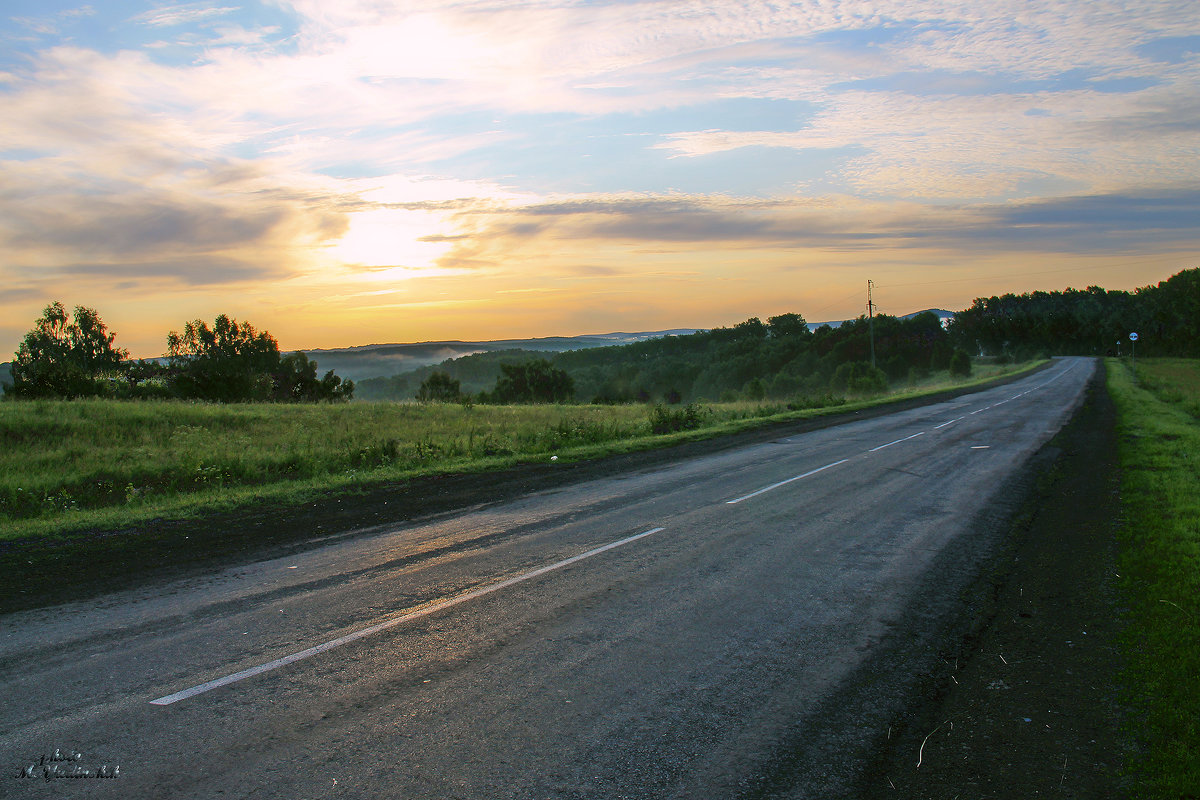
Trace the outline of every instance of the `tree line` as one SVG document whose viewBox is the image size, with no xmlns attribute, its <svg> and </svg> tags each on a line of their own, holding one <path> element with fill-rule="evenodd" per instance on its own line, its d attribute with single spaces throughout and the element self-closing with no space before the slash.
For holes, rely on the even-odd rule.
<svg viewBox="0 0 1200 800">
<path fill-rule="evenodd" d="M 366 399 L 403 399 L 411 396 L 423 401 L 516 402 L 561 402 L 565 399 L 597 403 L 660 402 L 669 404 L 738 399 L 758 400 L 882 392 L 892 383 L 920 380 L 937 371 L 970 372 L 970 361 L 965 352 L 956 353 L 938 316 L 929 311 L 904 320 L 884 315 L 811 330 L 801 315 L 789 312 L 763 321 L 755 317 L 731 327 L 614 346 L 547 354 L 515 350 L 475 354 L 392 377 L 360 381 L 360 390 Z M 871 363 L 871 334 L 878 357 Z"/>
<path fill-rule="evenodd" d="M 224 402 L 274 401 L 279 402 L 345 401 L 353 396 L 354 382 L 340 379 L 331 369 L 318 379 L 317 364 L 301 352 L 282 355 L 274 336 L 221 314 L 211 327 L 201 319 L 186 323 L 182 333 L 173 331 L 167 335 L 167 352 L 162 360 L 130 360 L 127 350 L 116 346 L 114 337 L 95 310 L 77 305 L 72 314 L 58 301 L 49 304 L 31 331 L 26 334 L 11 364 L 12 384 L 5 384 L 5 396 L 21 398 L 56 398 L 111 397 L 133 399 L 174 398 Z"/>
<path fill-rule="evenodd" d="M 650 402 L 678 403 L 705 400 L 792 400 L 835 394 L 868 394 L 943 371 L 953 375 L 970 374 L 972 357 L 1008 362 L 1060 355 L 1118 355 L 1130 353 L 1129 333 L 1138 333 L 1138 351 L 1147 355 L 1200 357 L 1200 269 L 1189 269 L 1157 284 L 1128 292 L 1093 287 L 975 299 L 971 307 L 957 313 L 944 329 L 936 315 L 928 312 L 904 319 L 883 315 L 810 330 L 802 315 L 791 313 L 684 336 L 671 336 L 627 345 L 570 351 L 549 356 L 528 351 L 505 351 L 474 354 L 387 378 L 361 381 L 360 394 L 367 399 L 461 400 L 487 402 L 530 402 L 530 394 L 513 395 L 511 373 L 531 369 L 538 386 L 572 386 L 574 399 L 599 403 Z M 559 401 L 548 390 L 534 393 L 534 403 Z"/>
<path fill-rule="evenodd" d="M 1057 355 L 1113 356 L 1130 353 L 1129 333 L 1138 333 L 1138 352 L 1159 356 L 1200 357 L 1200 269 L 1189 269 L 1153 286 L 1144 287 L 1131 292 L 1107 290 L 1094 286 L 1086 289 L 1002 295 L 976 299 L 970 308 L 956 314 L 948 329 L 955 343 L 973 353 L 1023 359 L 1036 354 Z"/>
<path fill-rule="evenodd" d="M 808 398 L 881 392 L 891 385 L 915 382 L 936 372 L 969 375 L 972 356 L 1019 361 L 1053 355 L 1119 355 L 1131 332 L 1139 333 L 1138 352 L 1148 355 L 1200 357 L 1200 269 L 1190 269 L 1160 283 L 1130 292 L 1092 288 L 979 298 L 945 325 L 930 311 L 904 319 L 885 315 L 811 329 L 800 313 L 790 313 L 716 329 L 622 345 L 555 353 L 514 350 L 479 353 L 385 378 L 344 382 L 330 370 L 318 379 L 317 364 L 301 353 L 282 355 L 270 334 L 221 315 L 211 327 L 199 319 L 168 335 L 165 359 L 132 362 L 94 310 L 77 306 L 72 319 L 60 303 L 52 303 L 22 343 L 12 366 L 13 382 L 7 393 L 24 397 L 177 397 L 221 401 L 301 401 L 363 399 L 482 403 L 593 402 L 597 403 L 658 402 L 670 404 L 740 399 L 803 402 Z"/>
</svg>

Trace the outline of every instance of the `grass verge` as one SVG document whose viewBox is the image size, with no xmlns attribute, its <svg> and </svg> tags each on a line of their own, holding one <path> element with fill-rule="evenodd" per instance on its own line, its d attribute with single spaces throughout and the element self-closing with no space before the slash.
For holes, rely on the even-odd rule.
<svg viewBox="0 0 1200 800">
<path fill-rule="evenodd" d="M 183 519 L 265 503 L 301 503 L 315 496 L 442 474 L 480 473 L 553 458 L 567 463 L 736 433 L 762 426 L 864 409 L 954 388 L 965 389 L 973 383 L 944 381 L 868 399 L 823 398 L 789 403 L 748 402 L 679 407 L 564 405 L 520 406 L 479 406 L 366 403 L 343 405 L 216 405 L 161 401 L 41 401 L 0 403 L 0 541 L 39 537 L 60 538 L 76 532 L 127 529 L 154 520 Z"/>
<path fill-rule="evenodd" d="M 1139 361 L 1135 370 L 1126 362 L 1108 361 L 1108 387 L 1117 407 L 1122 509 L 1120 575 L 1128 616 L 1122 648 L 1126 664 L 1122 678 L 1132 737 L 1138 745 L 1127 767 L 1135 798 L 1200 798 L 1200 660 L 1200 401 L 1200 360 L 1166 359 Z"/>
</svg>

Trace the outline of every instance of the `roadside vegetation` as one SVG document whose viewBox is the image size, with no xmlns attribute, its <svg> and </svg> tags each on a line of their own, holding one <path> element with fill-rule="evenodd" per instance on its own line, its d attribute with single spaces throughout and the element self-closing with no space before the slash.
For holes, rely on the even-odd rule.
<svg viewBox="0 0 1200 800">
<path fill-rule="evenodd" d="M 880 315 L 849 320 L 837 326 L 822 325 L 813 330 L 800 314 L 790 313 L 679 336 L 670 336 L 619 346 L 582 349 L 552 354 L 519 350 L 482 352 L 392 375 L 364 379 L 356 384 L 355 397 L 367 400 L 402 400 L 437 397 L 448 391 L 484 402 L 507 402 L 491 388 L 505 377 L 505 370 L 539 359 L 543 386 L 565 386 L 561 373 L 570 378 L 569 393 L 579 402 L 612 403 L 658 401 L 669 403 L 788 399 L 795 395 L 900 386 L 943 371 L 965 373 L 981 355 L 1011 364 L 1053 355 L 1107 356 L 1130 353 L 1129 333 L 1139 332 L 1138 351 L 1148 355 L 1196 357 L 1200 335 L 1200 269 L 1188 269 L 1158 284 L 1131 292 L 1095 288 L 979 298 L 943 326 L 935 314 L 927 312 L 906 318 Z"/>
<path fill-rule="evenodd" d="M 212 327 L 198 319 L 187 323 L 182 334 L 172 331 L 166 336 L 167 356 L 160 360 L 130 360 L 128 351 L 115 345 L 116 334 L 109 331 L 96 310 L 77 305 L 71 313 L 59 302 L 52 302 L 25 335 L 8 370 L 13 382 L 2 382 L 5 399 L 68 399 L 96 397 L 147 400 L 170 398 L 225 402 L 269 401 L 280 402 L 348 401 L 353 395 L 354 384 L 335 375 L 332 369 L 317 379 L 317 364 L 301 352 L 283 355 L 269 332 L 256 330 L 253 325 L 220 314 Z"/>
<path fill-rule="evenodd" d="M 299 502 L 318 493 L 346 491 L 425 475 L 485 471 L 521 463 L 586 459 L 745 430 L 760 425 L 856 409 L 917 395 L 964 387 L 1016 370 L 1011 366 L 990 365 L 976 369 L 972 381 L 942 376 L 892 392 L 802 396 L 779 402 L 740 401 L 727 403 L 586 405 L 474 405 L 467 403 L 225 404 L 172 401 L 42 400 L 0 403 L 0 539 L 66 535 L 73 531 L 126 529 L 153 520 L 180 518 L 262 502 Z"/>
<path fill-rule="evenodd" d="M 1128 608 L 1123 653 L 1126 665 L 1122 683 L 1127 692 L 1130 735 L 1137 747 L 1128 764 L 1137 798 L 1192 798 L 1200 784 L 1200 651 L 1200 359 L 1139 359 L 1135 368 L 1127 361 L 1109 360 L 1108 387 L 1117 406 L 1121 471 L 1121 583 Z"/>
</svg>

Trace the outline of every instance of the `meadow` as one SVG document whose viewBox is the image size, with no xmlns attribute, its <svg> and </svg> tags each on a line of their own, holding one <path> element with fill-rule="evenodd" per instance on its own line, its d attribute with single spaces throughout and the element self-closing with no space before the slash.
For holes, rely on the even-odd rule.
<svg viewBox="0 0 1200 800">
<path fill-rule="evenodd" d="M 826 396 L 794 399 L 789 403 L 739 402 L 681 406 L 627 405 L 528 405 L 510 406 L 398 403 L 302 404 L 215 404 L 177 401 L 37 400 L 0 402 L 0 539 L 69 535 L 73 532 L 132 528 L 151 520 L 187 518 L 262 503 L 300 503 L 317 493 L 345 491 L 433 474 L 483 472 L 529 462 L 585 459 L 729 433 L 767 423 L 802 419 L 980 383 L 1015 369 L 992 366 L 978 369 L 972 381 L 943 379 L 864 399 Z"/>
<path fill-rule="evenodd" d="M 1108 360 L 1108 388 L 1117 406 L 1121 478 L 1120 560 L 1119 569 L 1123 598 L 1127 606 L 1122 651 L 1126 665 L 1123 679 L 1130 737 L 1137 745 L 1127 769 L 1135 779 L 1134 797 L 1174 799 L 1195 796 L 1200 783 L 1200 646 L 1200 376 L 1200 360 L 1163 359 L 1116 362 Z"/>
</svg>

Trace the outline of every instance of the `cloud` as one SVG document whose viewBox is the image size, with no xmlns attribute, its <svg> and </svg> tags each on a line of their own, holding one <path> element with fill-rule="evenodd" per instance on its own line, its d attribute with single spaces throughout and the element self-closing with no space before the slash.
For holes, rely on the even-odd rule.
<svg viewBox="0 0 1200 800">
<path fill-rule="evenodd" d="M 239 286 L 239 294 L 304 289 L 318 309 L 331 285 L 351 294 L 395 281 L 404 302 L 438 303 L 418 292 L 524 291 L 545 281 L 615 287 L 655 271 L 696 270 L 696 287 L 743 275 L 742 259 L 784 263 L 811 252 L 881 256 L 935 248 L 960 261 L 985 253 L 1178 247 L 1199 237 L 1187 221 L 1200 180 L 1200 70 L 1192 0 L 1146 0 L 1125 6 L 1060 0 L 978 2 L 889 0 L 709 0 L 608 1 L 442 0 L 423 2 L 280 0 L 246 6 L 216 1 L 166 3 L 130 19 L 105 8 L 86 26 L 49 13 L 8 26 L 0 69 L 0 277 L 6 287 L 33 293 L 53 281 L 122 282 L 130 295 Z M 453 270 L 471 271 L 471 280 L 454 283 Z"/>
<path fill-rule="evenodd" d="M 1145 147 L 1148 141 L 1166 137 L 1185 137 L 1178 143 L 1184 147 L 1195 148 L 1195 140 L 1200 134 L 1200 106 L 1196 95 L 1172 91 L 1144 99 L 1104 118 L 1085 124 L 1087 134 L 1102 140 L 1134 141 L 1140 147 Z"/>
<path fill-rule="evenodd" d="M 153 283 L 169 283 L 184 287 L 216 286 L 284 279 L 290 276 L 279 264 L 264 264 L 234 258 L 200 254 L 165 260 L 80 263 L 65 263 L 43 271 L 43 278 L 55 280 L 72 279 L 87 279 L 107 283 L 124 279 L 118 286 L 134 290 L 144 286 L 147 280 Z"/>
<path fill-rule="evenodd" d="M 1200 189 L 1151 193 L 1089 195 L 1018 203 L 970 204 L 932 208 L 918 204 L 872 203 L 845 198 L 821 202 L 794 199 L 760 200 L 719 197 L 604 197 L 551 202 L 510 209 L 480 208 L 466 225 L 473 230 L 440 263 L 502 270 L 523 252 L 544 249 L 571 254 L 585 264 L 589 251 L 628 252 L 649 244 L 710 256 L 721 250 L 750 254 L 795 249 L 846 251 L 925 249 L 982 252 L 1064 252 L 1104 254 L 1192 244 L 1200 238 Z"/>
<path fill-rule="evenodd" d="M 204 3 L 186 3 L 169 6 L 158 7 L 134 16 L 130 20 L 136 23 L 156 27 L 163 27 L 185 25 L 225 16 L 239 11 L 238 7 L 217 7 Z"/>
<path fill-rule="evenodd" d="M 173 100 L 154 91 L 179 79 L 177 72 L 152 64 L 142 55 L 123 53 L 107 58 L 80 49 L 58 48 L 45 54 L 37 72 L 12 81 L 0 96 L 0 138 L 14 147 L 0 164 L 0 247 L 6 254 L 0 273 L 7 282 L 20 282 L 64 270 L 73 274 L 147 278 L 154 274 L 186 285 L 279 278 L 303 268 L 313 259 L 307 249 L 342 235 L 352 199 L 340 195 L 334 183 L 297 172 L 280 160 L 238 158 L 221 153 L 231 131 L 208 127 L 207 111 L 167 110 Z"/>
<path fill-rule="evenodd" d="M 96 10 L 92 6 L 87 5 L 74 9 L 65 9 L 57 12 L 52 15 L 37 17 L 15 16 L 8 18 L 12 23 L 39 36 L 47 36 L 56 35 L 60 33 L 64 23 L 96 15 Z"/>
<path fill-rule="evenodd" d="M 1183 243 L 1193 246 L 1200 237 L 1200 185 L 1191 188 L 1168 191 L 1062 197 L 986 209 L 986 214 L 996 225 L 981 226 L 968 234 L 972 238 L 989 238 L 1003 241 L 1008 236 L 1016 236 L 1033 246 L 1066 251 L 1104 251 L 1114 247 L 1126 250 Z"/>
<path fill-rule="evenodd" d="M 58 25 L 55 20 L 46 18 L 20 17 L 12 17 L 11 21 L 36 34 L 43 35 L 49 35 L 58 33 Z"/>
<path fill-rule="evenodd" d="M 846 92 L 828 101 L 803 129 L 792 132 L 706 130 L 671 134 L 654 146 L 675 156 L 695 158 L 744 147 L 775 147 L 809 151 L 857 148 L 839 174 L 852 190 L 872 196 L 982 199 L 1026 195 L 1042 191 L 1067 192 L 1084 188 L 1105 191 L 1200 179 L 1200 163 L 1194 157 L 1196 137 L 1194 104 L 1200 97 L 1164 88 L 1121 99 L 1086 90 L 1003 96 L 956 96 L 920 98 L 898 93 Z M 1150 140 L 1138 134 L 1152 130 L 1160 134 Z M 1188 134 L 1171 138 L 1166 133 Z"/>
</svg>

